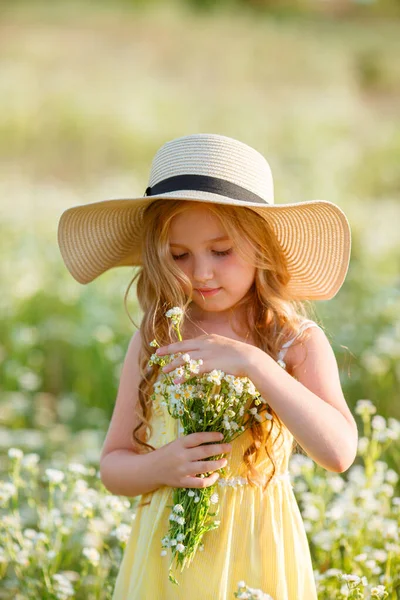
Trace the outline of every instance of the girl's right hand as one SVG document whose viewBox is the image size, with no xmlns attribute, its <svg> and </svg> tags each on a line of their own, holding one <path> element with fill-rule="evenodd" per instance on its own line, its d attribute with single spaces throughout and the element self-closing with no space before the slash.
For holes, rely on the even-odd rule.
<svg viewBox="0 0 400 600">
<path fill-rule="evenodd" d="M 218 470 L 226 466 L 227 458 L 222 458 L 218 460 L 202 460 L 208 457 L 224 454 L 231 451 L 232 447 L 230 443 L 218 443 L 224 438 L 220 432 L 196 432 L 177 439 L 156 450 L 157 456 L 157 468 L 160 478 L 161 485 L 177 488 L 203 488 L 211 486 L 217 481 L 219 474 L 215 473 L 207 477 L 196 477 L 196 475 Z"/>
</svg>

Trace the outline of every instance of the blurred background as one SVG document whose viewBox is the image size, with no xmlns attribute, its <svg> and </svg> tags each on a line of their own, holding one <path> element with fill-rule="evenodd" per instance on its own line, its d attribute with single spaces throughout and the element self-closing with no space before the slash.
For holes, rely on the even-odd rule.
<svg viewBox="0 0 400 600">
<path fill-rule="evenodd" d="M 191 133 L 214 132 L 240 139 L 265 155 L 273 170 L 277 203 L 321 199 L 337 203 L 348 215 L 353 233 L 352 259 L 346 283 L 332 301 L 314 303 L 337 357 L 345 395 L 352 410 L 359 399 L 370 399 L 382 416 L 400 418 L 400 345 L 399 228 L 400 220 L 400 0 L 192 0 L 168 2 L 118 0 L 30 2 L 0 0 L 0 470 L 11 445 L 37 453 L 42 457 L 81 459 L 96 464 L 114 404 L 122 361 L 134 328 L 125 311 L 123 297 L 134 270 L 125 267 L 106 274 L 88 286 L 79 285 L 65 269 L 57 244 L 57 226 L 61 213 L 70 206 L 111 198 L 142 196 L 146 187 L 152 158 L 163 142 Z M 139 324 L 140 316 L 132 289 L 128 304 L 131 317 Z"/>
</svg>

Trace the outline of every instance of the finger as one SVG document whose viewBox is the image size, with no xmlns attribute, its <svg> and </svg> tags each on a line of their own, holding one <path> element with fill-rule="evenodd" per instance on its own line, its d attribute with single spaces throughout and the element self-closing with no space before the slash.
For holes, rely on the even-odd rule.
<svg viewBox="0 0 400 600">
<path fill-rule="evenodd" d="M 183 365 L 184 363 L 185 362 L 180 359 L 175 359 L 161 368 L 164 373 L 170 372 L 178 367 Z"/>
<path fill-rule="evenodd" d="M 196 432 L 183 437 L 183 446 L 186 448 L 192 448 L 206 443 L 222 441 L 224 436 L 221 432 Z"/>
<path fill-rule="evenodd" d="M 157 356 L 161 356 L 167 354 L 175 354 L 179 352 L 185 353 L 195 349 L 196 345 L 195 338 L 192 339 L 174 343 L 169 345 L 157 348 L 156 352 Z"/>
<path fill-rule="evenodd" d="M 208 487 L 216 483 L 219 477 L 219 473 L 213 473 L 211 476 L 203 478 L 201 477 L 189 477 L 185 478 L 184 484 L 180 487 L 201 489 Z"/>
<path fill-rule="evenodd" d="M 190 449 L 188 453 L 190 461 L 201 460 L 209 457 L 216 456 L 230 452 L 232 448 L 231 444 L 226 443 L 224 444 L 214 444 L 202 445 L 195 448 Z"/>
<path fill-rule="evenodd" d="M 188 470 L 188 475 L 196 475 L 213 472 L 226 466 L 228 462 L 226 458 L 222 458 L 214 461 L 194 461 Z"/>
</svg>

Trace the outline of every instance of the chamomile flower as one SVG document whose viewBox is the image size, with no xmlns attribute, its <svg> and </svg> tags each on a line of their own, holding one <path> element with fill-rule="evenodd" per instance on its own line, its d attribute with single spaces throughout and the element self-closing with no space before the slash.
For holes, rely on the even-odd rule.
<svg viewBox="0 0 400 600">
<path fill-rule="evenodd" d="M 179 307 L 175 307 L 173 308 L 168 310 L 165 314 L 166 317 L 170 319 L 174 325 L 179 325 L 182 319 L 183 315 L 183 310 Z"/>
<path fill-rule="evenodd" d="M 224 375 L 222 371 L 215 369 L 209 373 L 206 378 L 207 381 L 214 383 L 218 385 L 221 385 L 221 380 Z"/>
</svg>

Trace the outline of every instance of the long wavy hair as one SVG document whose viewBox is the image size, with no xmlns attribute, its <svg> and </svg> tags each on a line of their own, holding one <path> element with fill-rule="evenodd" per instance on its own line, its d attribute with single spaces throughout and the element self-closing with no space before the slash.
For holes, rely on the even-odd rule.
<svg viewBox="0 0 400 600">
<path fill-rule="evenodd" d="M 141 380 L 139 384 L 137 412 L 138 422 L 132 433 L 132 443 L 135 451 L 141 453 L 156 450 L 148 441 L 152 434 L 152 407 L 151 398 L 153 385 L 159 373 L 159 366 L 147 367 L 152 351 L 149 343 L 156 338 L 160 347 L 176 340 L 169 320 L 165 318 L 165 312 L 176 305 L 184 310 L 181 325 L 183 331 L 188 318 L 187 310 L 192 297 L 183 290 L 192 290 L 191 282 L 179 268 L 172 257 L 169 245 L 169 230 L 172 219 L 183 211 L 190 210 L 192 202 L 168 199 L 156 201 L 147 206 L 143 213 L 141 264 L 129 285 L 125 295 L 125 306 L 129 316 L 126 302 L 130 286 L 136 281 L 137 297 L 143 316 L 139 329 L 141 335 L 140 368 Z M 297 301 L 290 297 L 287 288 L 290 277 L 285 256 L 268 222 L 254 211 L 245 207 L 207 203 L 207 208 L 220 220 L 229 237 L 233 240 L 247 239 L 248 245 L 234 244 L 235 251 L 244 259 L 255 267 L 255 278 L 248 292 L 231 310 L 231 316 L 238 308 L 245 316 L 240 333 L 231 322 L 232 328 L 239 334 L 246 330 L 251 332 L 255 345 L 276 360 L 283 343 L 298 334 L 301 321 L 313 312 L 311 303 Z M 282 435 L 283 423 L 275 412 L 271 409 L 274 424 L 278 427 L 278 436 L 271 436 L 272 427 L 268 428 L 257 422 L 251 427 L 252 443 L 244 452 L 243 458 L 249 483 L 253 485 L 260 485 L 261 479 L 256 467 L 263 446 L 272 463 L 272 475 L 263 486 L 265 490 L 276 470 L 273 458 L 273 447 Z M 305 332 L 297 337 L 296 344 L 304 340 Z M 297 447 L 295 440 L 291 451 Z"/>
</svg>

